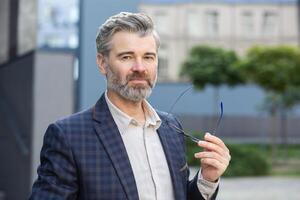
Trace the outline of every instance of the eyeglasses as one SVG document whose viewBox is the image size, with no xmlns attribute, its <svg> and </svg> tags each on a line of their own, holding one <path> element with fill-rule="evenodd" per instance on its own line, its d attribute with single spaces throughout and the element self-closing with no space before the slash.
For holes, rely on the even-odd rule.
<svg viewBox="0 0 300 200">
<path fill-rule="evenodd" d="M 182 134 L 186 137 L 192 140 L 193 142 L 197 143 L 201 140 L 195 137 L 190 134 L 187 133 L 183 130 L 177 126 L 173 123 L 168 120 L 167 123 L 170 127 L 171 127 L 178 133 Z M 216 134 L 220 125 L 221 121 L 223 117 L 223 103 L 221 100 L 220 107 L 220 114 L 215 127 L 214 131 L 212 133 L 213 135 L 217 135 Z M 183 96 L 190 90 L 194 87 L 192 86 L 183 91 L 176 99 L 170 108 L 170 109 L 167 115 L 167 119 L 174 107 L 181 98 Z"/>
</svg>

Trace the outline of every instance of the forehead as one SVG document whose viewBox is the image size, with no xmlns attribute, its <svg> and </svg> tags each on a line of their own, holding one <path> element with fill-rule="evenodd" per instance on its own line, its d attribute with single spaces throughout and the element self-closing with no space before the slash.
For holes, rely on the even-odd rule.
<svg viewBox="0 0 300 200">
<path fill-rule="evenodd" d="M 111 47 L 110 52 L 114 52 L 117 53 L 121 51 L 128 51 L 140 53 L 145 53 L 149 52 L 156 53 L 157 49 L 155 40 L 153 35 L 140 36 L 138 33 L 134 33 L 121 31 L 114 34 L 111 40 Z"/>
</svg>

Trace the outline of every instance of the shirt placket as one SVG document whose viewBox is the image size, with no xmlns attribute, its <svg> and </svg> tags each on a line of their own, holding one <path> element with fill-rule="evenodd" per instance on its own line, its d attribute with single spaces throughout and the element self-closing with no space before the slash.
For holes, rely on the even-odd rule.
<svg viewBox="0 0 300 200">
<path fill-rule="evenodd" d="M 149 168 L 150 170 L 151 177 L 153 182 L 155 193 L 155 200 L 157 200 L 157 195 L 158 197 L 157 190 L 157 177 L 155 175 L 155 171 L 152 157 L 151 156 L 151 143 L 150 136 L 147 130 L 150 128 L 145 124 L 143 127 L 143 133 L 144 145 Z"/>
</svg>

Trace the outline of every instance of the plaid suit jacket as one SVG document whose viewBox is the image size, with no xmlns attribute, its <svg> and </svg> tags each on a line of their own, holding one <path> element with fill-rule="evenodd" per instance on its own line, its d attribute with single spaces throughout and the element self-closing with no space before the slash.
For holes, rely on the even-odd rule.
<svg viewBox="0 0 300 200">
<path fill-rule="evenodd" d="M 33 185 L 31 194 L 29 199 L 34 200 L 73 200 L 77 199 L 84 200 L 138 200 L 138 193 L 133 173 L 126 150 L 119 132 L 106 103 L 104 96 L 103 94 L 94 107 L 51 124 L 46 131 L 40 158 L 40 165 L 38 169 L 38 177 Z M 158 112 L 162 120 L 162 124 L 158 130 L 158 132 L 168 163 L 173 185 L 176 200 L 191 199 L 203 199 L 197 188 L 197 176 L 192 181 L 188 181 L 188 176 L 189 172 L 186 163 L 185 154 L 184 139 L 182 135 L 177 133 L 166 124 L 167 119 L 180 126 L 176 119 L 162 112 Z"/>
</svg>

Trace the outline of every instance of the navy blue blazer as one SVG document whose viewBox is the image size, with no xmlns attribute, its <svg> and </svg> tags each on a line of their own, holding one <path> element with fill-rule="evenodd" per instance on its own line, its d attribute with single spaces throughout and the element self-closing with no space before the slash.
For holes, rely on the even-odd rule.
<svg viewBox="0 0 300 200">
<path fill-rule="evenodd" d="M 119 132 L 106 103 L 104 95 L 103 94 L 94 107 L 58 121 L 50 125 L 46 131 L 40 157 L 40 165 L 38 168 L 38 177 L 33 185 L 30 200 L 74 200 L 78 199 L 83 200 L 138 200 L 138 193 L 132 169 L 126 150 Z M 166 113 L 158 112 L 162 122 L 158 132 L 168 163 L 176 200 L 191 199 L 204 200 L 199 192 L 197 186 L 197 176 L 192 181 L 188 181 L 189 170 L 186 166 L 185 149 L 185 145 L 183 135 L 176 132 L 167 125 L 166 121 L 170 121 L 180 126 L 176 119 Z"/>
</svg>

